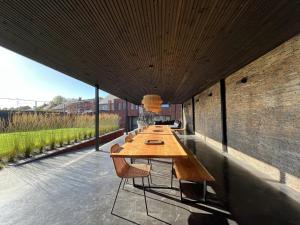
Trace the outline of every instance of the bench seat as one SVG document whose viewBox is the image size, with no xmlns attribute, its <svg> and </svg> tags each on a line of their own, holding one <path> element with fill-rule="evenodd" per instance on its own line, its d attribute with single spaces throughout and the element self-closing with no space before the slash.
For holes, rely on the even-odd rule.
<svg viewBox="0 0 300 225">
<path fill-rule="evenodd" d="M 192 153 L 189 152 L 189 150 L 186 150 L 188 154 L 188 158 L 180 158 L 174 159 L 173 163 L 173 167 L 176 176 L 179 181 L 180 187 L 180 191 L 181 201 L 184 201 L 182 194 L 181 181 L 188 181 L 192 182 L 203 183 L 203 199 L 205 202 L 206 198 L 206 182 L 212 182 L 216 180 L 214 178 Z"/>
<path fill-rule="evenodd" d="M 215 181 L 214 177 L 210 174 L 204 166 L 196 159 L 191 158 L 191 156 L 187 157 L 189 158 L 179 158 L 174 160 L 174 169 L 178 180 L 183 180 L 196 182 L 211 181 Z"/>
</svg>

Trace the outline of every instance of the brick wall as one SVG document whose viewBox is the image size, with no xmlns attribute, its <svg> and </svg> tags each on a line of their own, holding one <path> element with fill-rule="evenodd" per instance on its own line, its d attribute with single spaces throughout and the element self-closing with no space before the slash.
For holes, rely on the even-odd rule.
<svg viewBox="0 0 300 225">
<path fill-rule="evenodd" d="M 231 75 L 225 80 L 226 90 L 228 153 L 239 160 L 242 164 L 246 163 L 264 173 L 270 175 L 273 179 L 286 184 L 300 192 L 300 35 L 298 35 Z M 218 83 L 201 93 L 195 97 L 195 115 L 196 133 L 201 136 L 206 143 L 214 145 L 215 149 L 222 151 L 221 139 L 222 141 L 220 94 L 220 88 Z M 192 122 L 191 105 L 189 100 L 184 105 L 184 116 L 188 128 Z"/>
<path fill-rule="evenodd" d="M 300 34 L 267 54 L 238 71 L 226 79 L 226 86 L 228 145 L 233 148 L 245 154 L 279 169 L 281 178 L 284 181 L 286 173 L 300 177 Z M 241 79 L 247 77 L 247 82 L 242 84 Z"/>
<path fill-rule="evenodd" d="M 183 106 L 183 123 L 185 128 L 188 132 L 192 132 L 193 130 L 193 126 L 192 109 L 192 101 L 190 100 L 186 102 L 185 102 Z"/>
<path fill-rule="evenodd" d="M 195 97 L 195 122 L 196 132 L 202 136 L 208 138 L 212 139 L 218 142 L 222 142 L 221 114 L 220 93 L 220 87 L 219 83 L 218 83 L 204 91 Z"/>
</svg>

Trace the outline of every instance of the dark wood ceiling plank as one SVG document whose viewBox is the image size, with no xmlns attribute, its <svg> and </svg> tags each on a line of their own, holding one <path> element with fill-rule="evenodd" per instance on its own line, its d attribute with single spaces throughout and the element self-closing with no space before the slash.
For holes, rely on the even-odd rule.
<svg viewBox="0 0 300 225">
<path fill-rule="evenodd" d="M 54 1 L 32 0 L 23 1 L 11 0 L 1 0 L 0 5 L 0 44 L 8 48 L 92 85 L 99 84 L 100 88 L 122 98 L 126 98 L 132 102 L 139 103 L 143 95 L 150 93 L 160 94 L 166 102 L 178 103 L 182 102 L 245 65 L 300 32 L 300 2 L 295 0 L 281 0 L 277 1 L 257 0 L 154 0 L 150 1 L 132 0 L 76 0 Z"/>
</svg>

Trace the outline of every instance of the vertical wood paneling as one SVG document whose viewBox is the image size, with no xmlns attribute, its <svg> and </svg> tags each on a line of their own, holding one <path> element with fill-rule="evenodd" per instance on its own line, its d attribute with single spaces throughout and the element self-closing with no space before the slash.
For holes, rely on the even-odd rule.
<svg viewBox="0 0 300 225">
<path fill-rule="evenodd" d="M 296 0 L 269 1 L 265 0 L 244 1 L 240 0 L 153 0 L 149 1 L 133 0 L 76 0 L 54 1 L 32 0 L 25 1 L 11 0 L 1 0 L 0 5 L 0 45 L 10 49 L 94 86 L 98 84 L 100 88 L 122 98 L 126 98 L 131 102 L 140 103 L 143 95 L 153 93 L 161 95 L 166 102 L 181 103 L 216 83 L 219 79 L 227 76 L 296 34 L 300 32 L 300 2 Z"/>
</svg>

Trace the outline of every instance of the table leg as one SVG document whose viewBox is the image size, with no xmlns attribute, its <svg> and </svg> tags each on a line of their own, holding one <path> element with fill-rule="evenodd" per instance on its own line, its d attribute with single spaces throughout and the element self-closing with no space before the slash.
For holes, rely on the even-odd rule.
<svg viewBox="0 0 300 225">
<path fill-rule="evenodd" d="M 171 171 L 171 188 L 172 190 L 173 182 L 173 160 L 172 158 Z"/>
</svg>

